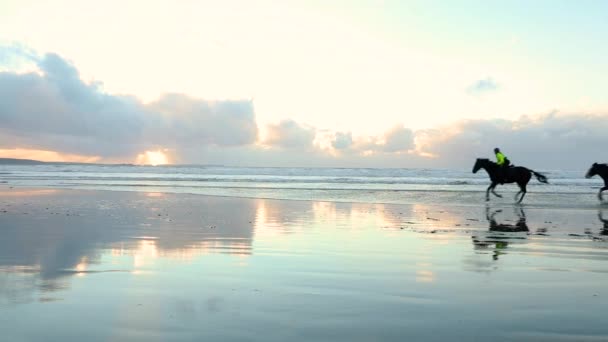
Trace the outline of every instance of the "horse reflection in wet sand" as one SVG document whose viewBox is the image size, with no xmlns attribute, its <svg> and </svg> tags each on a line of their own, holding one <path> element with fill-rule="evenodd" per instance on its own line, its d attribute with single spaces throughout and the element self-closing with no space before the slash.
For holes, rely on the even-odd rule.
<svg viewBox="0 0 608 342">
<path fill-rule="evenodd" d="M 603 227 L 600 231 L 600 235 L 607 236 L 608 236 L 608 219 L 604 219 L 603 216 L 601 209 L 599 212 L 598 210 L 598 216 L 599 220 L 603 223 Z"/>
<path fill-rule="evenodd" d="M 602 164 L 594 163 L 588 171 L 585 176 L 586 178 L 590 178 L 596 175 L 599 175 L 604 181 L 604 187 L 599 190 L 598 194 L 598 198 L 601 202 L 603 200 L 602 196 L 602 192 L 606 190 L 608 190 L 608 164 Z"/>
<path fill-rule="evenodd" d="M 475 249 L 486 249 L 494 247 L 493 259 L 498 260 L 499 255 L 503 254 L 502 250 L 506 249 L 510 242 L 514 242 L 514 240 L 525 240 L 529 231 L 529 228 L 526 221 L 526 217 L 522 207 L 520 207 L 517 213 L 519 219 L 514 223 L 498 223 L 495 218 L 496 214 L 501 213 L 503 210 L 496 210 L 490 215 L 490 208 L 486 206 L 486 218 L 489 224 L 489 233 L 482 232 L 478 235 L 472 236 L 473 243 Z M 515 235 L 511 234 L 501 234 L 504 233 L 518 233 L 520 232 L 525 232 L 526 236 Z"/>
<path fill-rule="evenodd" d="M 475 163 L 472 172 L 476 173 L 481 169 L 485 169 L 490 178 L 491 182 L 490 186 L 486 189 L 486 201 L 490 200 L 489 193 L 491 192 L 496 196 L 501 198 L 502 196 L 494 191 L 495 187 L 500 183 L 517 183 L 520 189 L 520 190 L 515 196 L 516 203 L 521 203 L 527 191 L 526 187 L 533 174 L 541 183 L 548 183 L 547 177 L 542 174 L 521 166 L 508 167 L 504 179 L 501 179 L 501 167 L 488 159 L 478 158 Z M 517 201 L 517 197 L 521 194 L 521 197 Z"/>
</svg>

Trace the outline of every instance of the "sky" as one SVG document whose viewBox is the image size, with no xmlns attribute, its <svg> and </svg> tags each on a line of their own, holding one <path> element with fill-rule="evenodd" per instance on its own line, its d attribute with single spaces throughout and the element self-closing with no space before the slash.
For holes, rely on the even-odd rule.
<svg viewBox="0 0 608 342">
<path fill-rule="evenodd" d="M 586 168 L 591 162 L 608 160 L 604 146 L 608 140 L 608 99 L 604 83 L 607 77 L 608 1 L 356 1 L 264 1 L 51 1 L 0 1 L 0 157 L 11 157 L 85 162 L 191 163 L 264 166 L 393 167 L 468 167 L 476 157 L 492 157 L 492 149 L 499 146 L 514 163 L 541 168 Z"/>
</svg>

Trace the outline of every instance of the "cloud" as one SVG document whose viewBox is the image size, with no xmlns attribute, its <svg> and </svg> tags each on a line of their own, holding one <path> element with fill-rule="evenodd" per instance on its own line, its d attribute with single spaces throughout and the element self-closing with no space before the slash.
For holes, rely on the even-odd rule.
<svg viewBox="0 0 608 342">
<path fill-rule="evenodd" d="M 26 49 L 14 46 L 0 50 L 0 63 L 11 68 L 19 63 L 19 55 L 25 64 L 34 62 L 36 69 L 28 72 L 0 71 L 0 154 L 13 156 L 17 153 L 35 153 L 48 159 L 54 156 L 67 160 L 88 160 L 133 162 L 137 156 L 150 151 L 169 151 L 179 163 L 215 163 L 233 165 L 360 167 L 469 167 L 476 157 L 493 157 L 492 149 L 499 146 L 513 163 L 541 169 L 585 169 L 593 162 L 607 162 L 605 147 L 608 143 L 608 113 L 553 113 L 523 117 L 513 120 L 462 120 L 443 127 L 414 131 L 400 124 L 377 136 L 354 136 L 347 127 L 337 131 L 315 128 L 290 120 L 268 125 L 266 139 L 260 143 L 253 102 L 249 100 L 208 101 L 183 94 L 166 94 L 146 105 L 133 96 L 107 94 L 99 82 L 84 82 L 73 64 L 56 54 L 39 55 Z M 476 82 L 471 88 L 478 92 L 494 91 L 499 86 L 490 78 Z"/>
<path fill-rule="evenodd" d="M 21 147 L 50 149 L 79 154 L 108 155 L 119 155 L 126 151 L 131 152 L 134 142 L 139 142 L 146 115 L 145 110 L 134 98 L 108 95 L 101 92 L 96 84 L 85 84 L 79 78 L 78 72 L 73 66 L 54 54 L 47 54 L 37 62 L 41 72 L 21 74 L 6 72 L 0 73 L 0 93 L 2 97 L 0 104 L 0 113 L 1 129 L 4 136 L 11 136 L 9 143 Z"/>
<path fill-rule="evenodd" d="M 411 129 L 403 127 L 402 125 L 397 125 L 378 136 L 361 136 L 353 137 L 352 132 L 334 132 L 330 145 L 340 154 L 368 155 L 376 153 L 400 153 L 407 152 L 415 148 L 414 139 L 414 133 Z"/>
<path fill-rule="evenodd" d="M 258 131 L 253 108 L 253 104 L 250 100 L 236 101 L 208 101 L 197 99 L 181 94 L 165 94 L 159 100 L 149 104 L 146 108 L 160 115 L 160 119 L 150 126 L 158 131 L 153 134 L 159 136 L 159 143 L 166 145 L 203 145 L 210 144 L 224 146 L 246 145 L 256 143 Z"/>
<path fill-rule="evenodd" d="M 412 130 L 401 126 L 396 126 L 384 134 L 385 142 L 382 148 L 383 151 L 388 152 L 400 152 L 409 150 L 415 148 L 414 141 L 414 134 Z"/>
<path fill-rule="evenodd" d="M 284 120 L 277 124 L 271 124 L 267 126 L 267 136 L 265 142 L 266 145 L 290 149 L 307 149 L 312 148 L 316 133 L 314 128 L 299 124 L 292 120 Z"/>
<path fill-rule="evenodd" d="M 38 58 L 37 54 L 34 50 L 30 49 L 25 46 L 18 44 L 11 44 L 13 45 L 0 46 L 0 71 L 2 67 L 10 69 L 19 69 L 30 63 L 34 62 L 35 63 Z"/>
<path fill-rule="evenodd" d="M 608 114 L 562 114 L 554 112 L 535 116 L 523 116 L 516 120 L 470 120 L 458 122 L 448 127 L 417 132 L 416 138 L 418 151 L 437 156 L 437 164 L 443 166 L 470 166 L 476 157 L 493 157 L 492 148 L 499 147 L 513 163 L 536 168 L 563 169 L 584 169 L 595 161 L 606 161 L 608 158 L 605 147 L 608 143 Z"/>
<path fill-rule="evenodd" d="M 471 95 L 481 95 L 493 92 L 498 90 L 499 86 L 492 78 L 488 77 L 489 78 L 482 79 L 477 81 L 467 88 L 467 93 Z"/>
<path fill-rule="evenodd" d="M 32 53 L 22 54 L 23 60 L 35 60 L 38 71 L 23 73 L 5 71 L 0 73 L 0 148 L 18 148 L 57 151 L 70 154 L 100 156 L 106 159 L 129 159 L 146 150 L 162 147 L 180 148 L 190 144 L 215 144 L 225 146 L 252 144 L 257 140 L 257 128 L 252 101 L 206 101 L 179 94 L 164 94 L 158 101 L 145 105 L 133 96 L 114 95 L 103 92 L 100 84 L 95 82 L 85 83 L 72 63 L 53 53 L 38 57 Z M 3 56 L 11 56 L 11 62 L 21 53 L 18 48 L 0 48 Z M 9 57 L 3 57 L 2 61 L 8 61 Z"/>
<path fill-rule="evenodd" d="M 405 154 L 399 155 L 391 153 L 379 153 L 367 155 L 363 155 L 356 153 L 345 153 L 337 155 L 331 155 L 322 150 L 312 148 L 308 150 L 296 149 L 265 148 L 254 145 L 226 147 L 208 145 L 196 149 L 192 148 L 180 150 L 180 160 L 187 160 L 192 163 L 247 166 L 282 167 L 372 167 L 410 167 L 424 165 L 429 159 L 413 154 Z"/>
<path fill-rule="evenodd" d="M 336 132 L 333 141 L 332 140 L 331 145 L 334 149 L 341 150 L 348 149 L 353 143 L 352 133 L 350 132 Z"/>
</svg>

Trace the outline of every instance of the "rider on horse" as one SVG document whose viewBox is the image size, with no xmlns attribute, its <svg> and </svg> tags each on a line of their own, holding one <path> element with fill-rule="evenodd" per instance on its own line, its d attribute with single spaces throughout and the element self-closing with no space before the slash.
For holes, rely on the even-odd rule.
<svg viewBox="0 0 608 342">
<path fill-rule="evenodd" d="M 507 175 L 508 169 L 510 162 L 508 158 L 501 152 L 499 148 L 495 148 L 494 151 L 497 161 L 497 165 L 500 166 L 500 176 L 499 174 L 501 184 L 504 184 L 505 179 Z"/>
</svg>

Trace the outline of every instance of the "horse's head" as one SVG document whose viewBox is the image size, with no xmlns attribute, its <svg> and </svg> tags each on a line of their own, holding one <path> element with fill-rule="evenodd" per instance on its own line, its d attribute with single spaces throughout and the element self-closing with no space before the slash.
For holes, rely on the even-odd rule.
<svg viewBox="0 0 608 342">
<path fill-rule="evenodd" d="M 599 164 L 597 163 L 593 163 L 593 164 L 586 174 L 585 176 L 586 178 L 590 178 L 598 174 L 599 172 Z"/>
<path fill-rule="evenodd" d="M 481 158 L 477 158 L 472 170 L 472 173 L 477 173 L 480 169 L 486 165 L 489 160 L 487 159 Z"/>
</svg>

